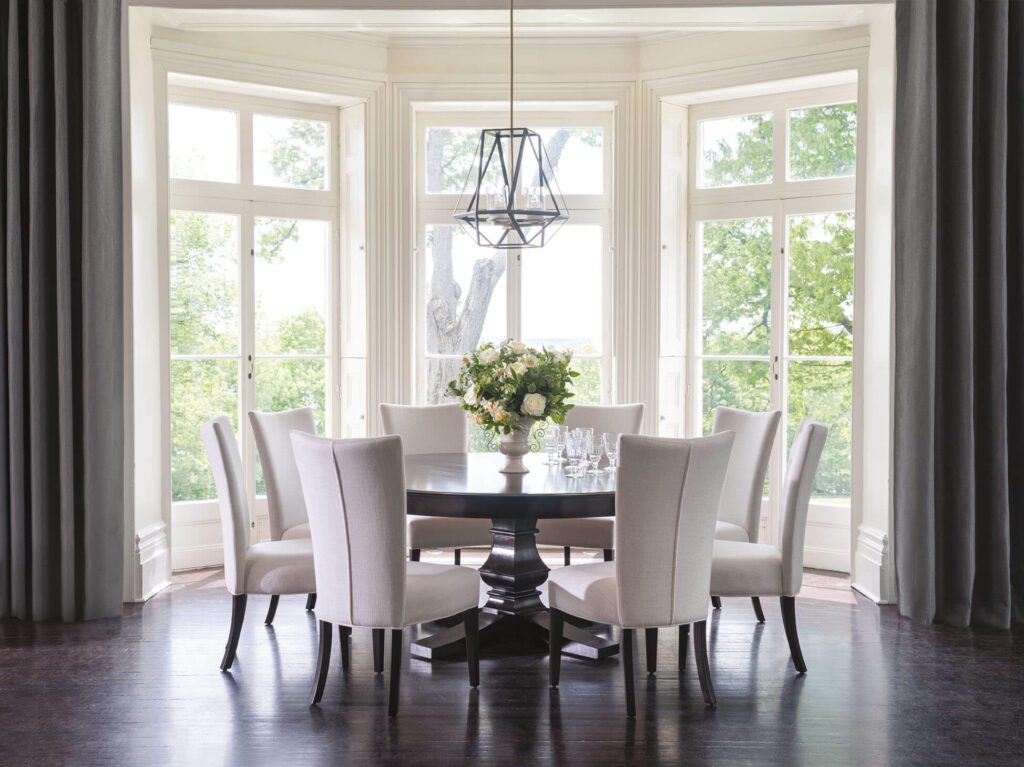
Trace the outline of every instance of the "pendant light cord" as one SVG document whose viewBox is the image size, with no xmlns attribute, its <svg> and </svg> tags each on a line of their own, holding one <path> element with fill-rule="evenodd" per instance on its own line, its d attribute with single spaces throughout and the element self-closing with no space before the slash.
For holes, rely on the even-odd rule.
<svg viewBox="0 0 1024 767">
<path fill-rule="evenodd" d="M 509 0 L 509 59 L 510 63 L 509 72 L 509 77 L 510 81 L 509 88 L 509 112 L 510 134 L 510 143 L 512 140 L 512 132 L 514 128 L 514 114 L 513 110 L 514 96 L 514 27 L 513 12 L 514 0 Z"/>
</svg>

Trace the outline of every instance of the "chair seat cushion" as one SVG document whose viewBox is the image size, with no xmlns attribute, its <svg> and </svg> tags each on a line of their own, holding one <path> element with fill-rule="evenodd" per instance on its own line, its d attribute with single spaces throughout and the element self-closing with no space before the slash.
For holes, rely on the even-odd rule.
<svg viewBox="0 0 1024 767">
<path fill-rule="evenodd" d="M 583 548 L 610 549 L 614 548 L 614 517 L 595 517 L 593 518 L 543 519 L 538 524 L 537 543 L 541 545 L 566 546 Z"/>
<path fill-rule="evenodd" d="M 307 538 L 259 543 L 250 547 L 245 556 L 245 594 L 306 594 L 315 592 L 316 588 L 311 540 Z"/>
<path fill-rule="evenodd" d="M 725 522 L 718 520 L 716 524 L 715 532 L 714 536 L 715 540 L 724 540 L 741 542 L 745 543 L 749 542 L 748 536 L 746 530 L 740 526 L 729 522 Z"/>
<path fill-rule="evenodd" d="M 409 516 L 408 528 L 409 547 L 415 549 L 444 548 L 454 548 L 474 546 L 490 546 L 492 541 L 490 530 L 492 525 L 490 519 L 477 519 L 419 516 Z"/>
<path fill-rule="evenodd" d="M 548 602 L 550 607 L 571 615 L 600 623 L 619 625 L 615 561 L 558 568 L 551 572 L 548 581 Z"/>
<path fill-rule="evenodd" d="M 408 562 L 407 566 L 405 604 L 404 609 L 405 625 L 409 625 L 433 621 L 458 614 L 479 605 L 480 595 L 480 581 L 477 571 L 471 568 L 418 562 Z"/>
<path fill-rule="evenodd" d="M 289 528 L 282 532 L 281 540 L 303 539 L 307 539 L 311 538 L 309 524 L 307 523 L 303 523 Z"/>
<path fill-rule="evenodd" d="M 782 558 L 780 549 L 772 545 L 716 540 L 714 544 L 711 577 L 711 594 L 717 596 L 785 596 L 782 592 Z"/>
</svg>

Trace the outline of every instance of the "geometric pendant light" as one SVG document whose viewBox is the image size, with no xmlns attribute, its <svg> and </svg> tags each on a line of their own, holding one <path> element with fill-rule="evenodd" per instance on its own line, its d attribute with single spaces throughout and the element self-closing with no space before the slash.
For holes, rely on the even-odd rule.
<svg viewBox="0 0 1024 767">
<path fill-rule="evenodd" d="M 541 137 L 537 132 L 526 128 L 514 128 L 513 95 L 513 6 L 510 0 L 509 30 L 510 72 L 509 103 L 509 128 L 482 129 L 473 164 L 468 174 L 454 215 L 479 245 L 496 249 L 515 249 L 543 247 L 569 216 Z"/>
</svg>

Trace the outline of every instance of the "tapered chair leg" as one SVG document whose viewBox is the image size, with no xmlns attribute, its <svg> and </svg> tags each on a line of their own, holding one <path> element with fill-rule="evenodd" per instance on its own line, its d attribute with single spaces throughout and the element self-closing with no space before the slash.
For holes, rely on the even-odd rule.
<svg viewBox="0 0 1024 767">
<path fill-rule="evenodd" d="M 712 596 L 711 601 L 714 609 L 720 610 L 722 605 L 720 597 L 716 596 Z"/>
<path fill-rule="evenodd" d="M 797 631 L 795 611 L 795 598 L 791 596 L 780 598 L 782 615 L 785 631 L 791 652 L 792 659 L 797 671 L 801 674 L 807 673 L 807 668 L 803 658 Z"/>
<path fill-rule="evenodd" d="M 272 625 L 278 607 L 279 599 L 279 595 L 272 595 L 270 601 L 269 608 L 265 620 L 265 625 Z"/>
<path fill-rule="evenodd" d="M 610 562 L 614 560 L 614 549 L 603 549 L 603 562 Z"/>
<path fill-rule="evenodd" d="M 658 633 L 658 628 L 648 628 L 645 630 L 647 671 L 650 675 L 656 673 L 657 661 Z"/>
<path fill-rule="evenodd" d="M 352 631 L 351 627 L 339 626 L 339 634 L 341 650 L 342 669 L 347 671 L 350 667 L 351 657 L 351 650 L 350 652 Z"/>
<path fill-rule="evenodd" d="M 226 671 L 231 668 L 234 661 L 237 647 L 244 619 L 247 600 L 247 595 L 232 595 L 232 614 L 228 640 L 222 660 L 221 670 Z"/>
<path fill-rule="evenodd" d="M 558 687 L 560 675 L 560 666 L 562 651 L 564 616 L 562 612 L 552 608 L 549 612 L 549 679 L 551 687 Z"/>
<path fill-rule="evenodd" d="M 570 566 L 571 562 L 571 547 L 567 546 L 563 547 L 564 561 L 564 566 Z"/>
<path fill-rule="evenodd" d="M 320 702 L 323 696 L 329 668 L 332 642 L 332 623 L 321 620 L 319 624 L 319 646 L 310 706 Z M 345 641 L 344 631 L 342 631 L 342 641 Z M 345 652 L 343 647 L 343 658 Z"/>
<path fill-rule="evenodd" d="M 415 562 L 420 562 L 420 554 L 421 553 L 420 549 L 413 548 L 409 550 L 409 560 Z"/>
<path fill-rule="evenodd" d="M 403 631 L 400 629 L 392 629 L 391 661 L 389 695 L 388 704 L 388 717 L 396 717 L 398 712 L 400 685 L 400 677 L 402 653 L 402 639 Z"/>
<path fill-rule="evenodd" d="M 466 654 L 471 688 L 479 687 L 479 643 L 478 620 L 478 608 L 472 608 L 463 613 L 463 620 L 466 639 Z"/>
<path fill-rule="evenodd" d="M 693 623 L 693 638 L 695 659 L 701 688 L 705 703 L 707 707 L 716 707 L 716 699 L 712 682 L 707 650 L 706 621 L 701 621 Z"/>
<path fill-rule="evenodd" d="M 635 630 L 623 628 L 621 648 L 625 687 L 627 717 L 636 718 L 636 710 L 634 680 L 634 640 Z"/>
<path fill-rule="evenodd" d="M 690 629 L 689 624 L 679 625 L 679 640 L 678 663 L 680 674 L 685 667 L 685 663 L 689 641 Z"/>
<path fill-rule="evenodd" d="M 461 548 L 454 548 L 454 563 L 456 566 L 461 565 Z"/>
<path fill-rule="evenodd" d="M 307 597 L 305 609 L 307 611 L 313 611 L 315 607 L 317 599 L 317 593 L 309 593 Z"/>
<path fill-rule="evenodd" d="M 755 596 L 750 598 L 751 599 L 755 615 L 759 623 L 765 623 L 765 618 L 760 601 L 759 597 Z"/>
<path fill-rule="evenodd" d="M 382 673 L 384 669 L 385 629 L 372 629 L 373 667 L 374 673 Z"/>
</svg>

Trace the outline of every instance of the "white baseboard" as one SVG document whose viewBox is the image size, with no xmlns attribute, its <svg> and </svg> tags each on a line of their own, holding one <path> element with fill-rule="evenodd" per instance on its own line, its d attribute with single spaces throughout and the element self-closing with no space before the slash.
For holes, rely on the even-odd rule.
<svg viewBox="0 0 1024 767">
<path fill-rule="evenodd" d="M 858 529 L 852 587 L 865 596 L 878 604 L 893 604 L 896 598 L 891 549 L 888 532 L 868 525 L 861 525 Z"/>
<path fill-rule="evenodd" d="M 162 522 L 150 525 L 136 533 L 133 549 L 132 574 L 132 587 L 131 602 L 144 602 L 166 587 L 170 584 L 170 555 L 166 525 Z"/>
</svg>

